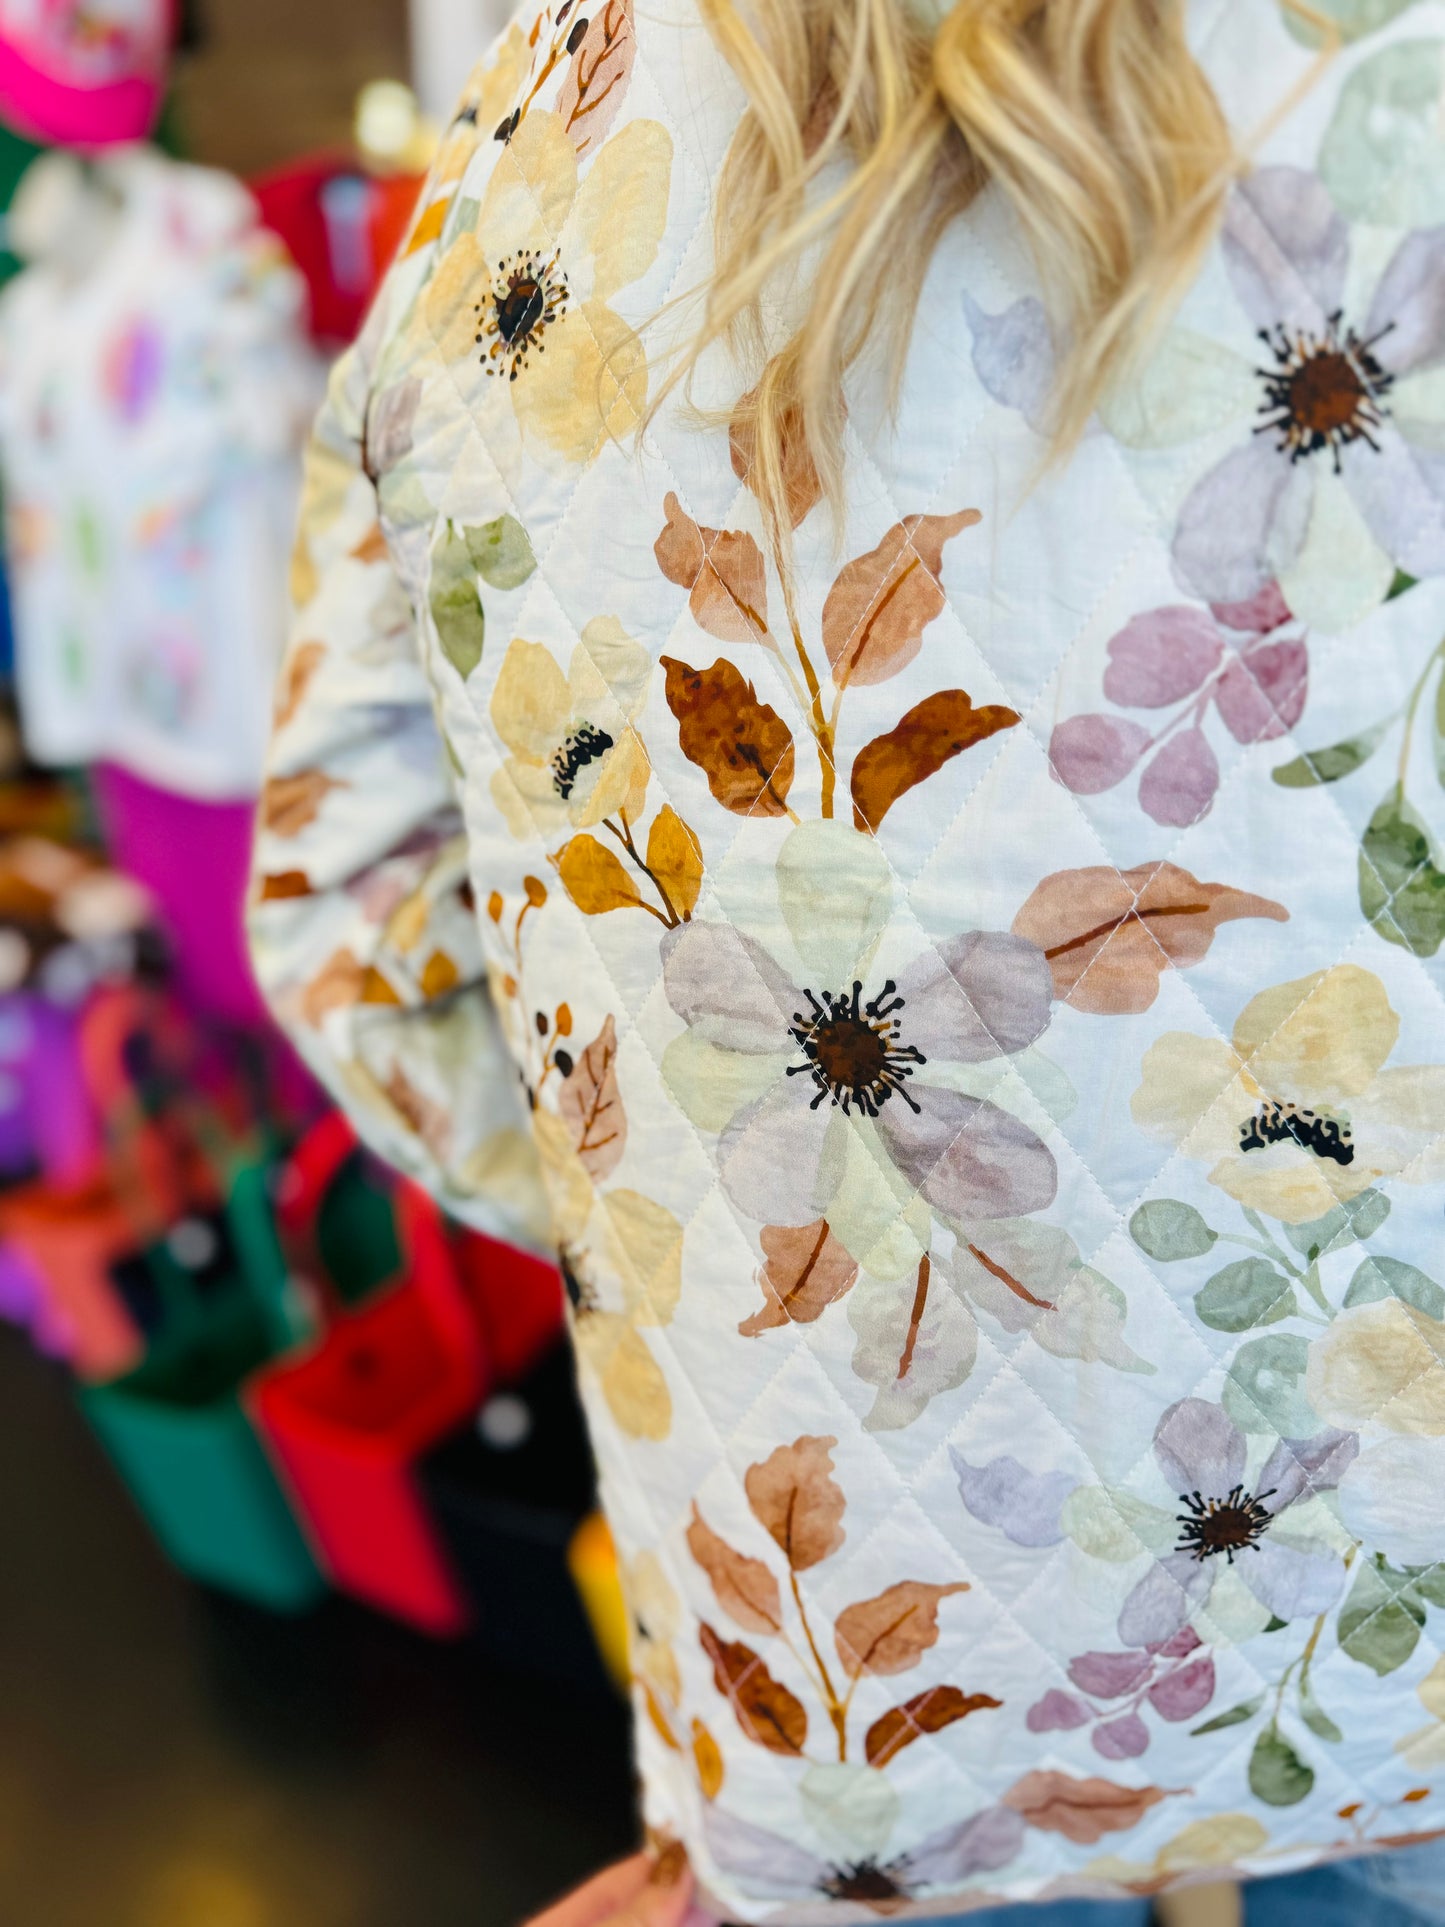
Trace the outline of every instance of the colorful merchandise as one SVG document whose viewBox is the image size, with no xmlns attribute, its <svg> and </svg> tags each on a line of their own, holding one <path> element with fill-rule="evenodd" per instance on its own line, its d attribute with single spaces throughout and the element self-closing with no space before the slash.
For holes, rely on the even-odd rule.
<svg viewBox="0 0 1445 1927">
<path fill-rule="evenodd" d="M 222 801 L 254 795 L 282 621 L 297 436 L 314 392 L 315 364 L 303 337 L 301 285 L 238 182 L 137 148 L 112 156 L 87 173 L 65 156 L 38 162 L 16 200 L 14 241 L 32 261 L 0 299 L 0 424 L 22 724 L 34 758 L 56 765 L 110 759 L 178 793 Z"/>
<path fill-rule="evenodd" d="M 740 98 L 691 0 L 573 12 L 568 0 L 511 29 L 469 85 L 407 251 L 331 390 L 310 465 L 294 627 L 259 841 L 255 950 L 275 1004 L 368 1137 L 478 1227 L 563 1253 L 580 1372 L 628 1602 L 648 1821 L 684 1844 L 719 1916 L 774 1927 L 944 1915 L 994 1901 L 1153 1894 L 1182 1879 L 1277 1872 L 1445 1831 L 1445 1027 L 1445 705 L 1445 4 L 1329 0 L 1347 44 L 1321 66 L 1304 8 L 1191 0 L 1194 44 L 1250 154 L 1214 250 L 1153 358 L 1059 468 L 1037 426 L 1054 365 L 1037 276 L 994 193 L 950 227 L 929 270 L 896 414 L 879 355 L 850 378 L 846 521 L 836 536 L 809 462 L 793 452 L 796 594 L 786 599 L 749 488 L 750 438 L 670 400 L 636 449 L 629 432 L 664 371 L 665 332 L 642 325 L 709 272 L 710 207 Z M 739 385 L 719 351 L 690 398 L 727 410 Z"/>
<path fill-rule="evenodd" d="M 152 131 L 161 109 L 174 21 L 174 0 L 0 0 L 0 116 L 21 132 L 43 142 L 90 150 L 143 139 Z"/>
</svg>

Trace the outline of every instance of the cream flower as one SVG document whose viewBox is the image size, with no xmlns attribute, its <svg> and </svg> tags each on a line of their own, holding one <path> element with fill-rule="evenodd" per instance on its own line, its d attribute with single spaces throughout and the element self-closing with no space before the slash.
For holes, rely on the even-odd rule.
<svg viewBox="0 0 1445 1927">
<path fill-rule="evenodd" d="M 1247 1207 L 1289 1223 L 1309 1223 L 1387 1176 L 1417 1184 L 1445 1179 L 1445 1065 L 1383 1068 L 1398 1036 L 1399 1021 L 1377 976 L 1357 966 L 1343 965 L 1265 990 L 1250 1001 L 1235 1024 L 1232 1042 L 1178 1031 L 1164 1034 L 1145 1054 L 1142 1080 L 1130 1107 L 1141 1129 L 1210 1164 L 1209 1180 Z"/>
<path fill-rule="evenodd" d="M 615 617 L 599 617 L 586 624 L 565 676 L 546 646 L 513 639 L 502 663 L 490 705 L 491 720 L 510 753 L 492 781 L 492 793 L 513 834 L 522 840 L 595 826 L 616 813 L 634 821 L 642 811 L 651 769 L 645 747 L 634 726 L 645 702 L 653 663 L 645 650 L 626 634 Z"/>
<path fill-rule="evenodd" d="M 665 1439 L 672 1427 L 672 1405 L 666 1379 L 642 1332 L 670 1324 L 680 1299 L 683 1229 L 673 1212 L 628 1188 L 598 1191 L 576 1153 L 563 1120 L 539 1109 L 533 1115 L 533 1128 L 549 1190 L 561 1253 L 563 1275 L 573 1313 L 573 1333 L 583 1376 L 597 1386 L 619 1428 L 633 1438 Z"/>
<path fill-rule="evenodd" d="M 1375 1424 L 1392 1433 L 1418 1437 L 1445 1438 L 1445 1323 L 1393 1296 L 1339 1313 L 1328 1331 L 1311 1346 L 1306 1381 L 1310 1403 L 1328 1421 L 1353 1427 Z M 1420 1492 L 1438 1515 L 1438 1487 L 1433 1482 Z"/>
<path fill-rule="evenodd" d="M 502 152 L 480 203 L 476 227 L 457 238 L 440 263 L 424 298 L 424 321 L 471 403 L 489 379 L 507 387 L 521 428 L 577 465 L 590 461 L 606 441 L 633 429 L 646 403 L 648 379 L 645 351 L 632 328 L 610 305 L 617 294 L 646 273 L 656 257 L 666 222 L 672 157 L 671 136 L 659 122 L 634 120 L 604 144 L 579 183 L 577 157 L 556 113 L 532 111 Z M 461 368 L 471 368 L 476 379 L 462 379 Z"/>
</svg>

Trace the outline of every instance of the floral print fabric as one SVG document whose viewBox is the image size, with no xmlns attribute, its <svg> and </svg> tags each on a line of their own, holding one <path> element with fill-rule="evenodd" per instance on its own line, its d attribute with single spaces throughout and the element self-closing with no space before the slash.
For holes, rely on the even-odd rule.
<svg viewBox="0 0 1445 1927">
<path fill-rule="evenodd" d="M 849 508 L 837 542 L 805 453 L 786 452 L 797 574 L 787 590 L 763 544 L 735 369 L 710 357 L 696 388 L 722 425 L 669 404 L 637 452 L 627 434 L 666 364 L 666 305 L 707 271 L 708 198 L 741 104 L 687 0 L 649 11 L 561 0 L 519 18 L 468 85 L 409 242 L 317 428 L 293 583 L 297 609 L 262 812 L 252 928 L 262 976 L 305 1051 L 375 1142 L 473 1222 L 561 1256 L 580 1368 L 631 1613 L 639 1754 L 652 1837 L 683 1846 L 724 1918 L 805 1927 L 1069 1895 L 1147 1894 L 1210 1873 L 1264 1874 L 1445 1832 L 1442 1721 L 1445 1107 L 1445 798 L 1445 387 L 1445 8 L 1430 0 L 1194 1 L 1192 35 L 1242 139 L 1270 123 L 1209 260 L 1158 349 L 1057 475 L 1039 470 L 1053 346 L 1025 249 L 988 195 L 946 234 L 930 271 L 897 415 L 866 370 L 849 387 Z"/>
</svg>

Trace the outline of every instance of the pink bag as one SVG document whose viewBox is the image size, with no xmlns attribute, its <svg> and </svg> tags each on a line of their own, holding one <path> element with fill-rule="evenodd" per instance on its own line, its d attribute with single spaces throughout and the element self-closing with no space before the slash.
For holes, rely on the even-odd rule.
<svg viewBox="0 0 1445 1927">
<path fill-rule="evenodd" d="M 159 116 L 174 25 L 174 0 L 0 0 L 0 117 L 16 129 L 42 142 L 92 149 L 147 137 Z"/>
</svg>

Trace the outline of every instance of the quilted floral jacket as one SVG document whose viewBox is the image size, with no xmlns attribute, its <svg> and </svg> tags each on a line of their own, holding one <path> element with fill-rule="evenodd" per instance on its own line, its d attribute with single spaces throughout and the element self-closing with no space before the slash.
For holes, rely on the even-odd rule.
<svg viewBox="0 0 1445 1927">
<path fill-rule="evenodd" d="M 719 354 L 697 385 L 723 426 L 669 406 L 637 449 L 628 433 L 664 361 L 670 321 L 641 327 L 709 270 L 709 199 L 741 102 L 690 0 L 557 0 L 513 25 L 469 83 L 408 242 L 357 349 L 338 367 L 314 443 L 255 884 L 255 954 L 278 1011 L 373 1142 L 471 1222 L 563 1257 L 580 1371 L 632 1616 L 638 1746 L 652 1837 L 681 1843 L 726 1918 L 799 1927 L 1058 1895 L 1148 1894 L 1190 1877 L 1272 1871 L 1445 1832 L 1445 673 L 1445 3 L 1315 0 L 1341 27 L 1335 50 L 1281 0 L 1191 0 L 1192 36 L 1243 144 L 1263 130 L 1210 259 L 1145 373 L 1115 399 L 1062 472 L 1040 471 L 1051 341 L 1023 245 L 994 194 L 953 225 L 930 268 L 898 411 L 868 368 L 849 387 L 848 510 L 840 544 L 806 458 L 789 458 L 799 588 L 791 615 L 764 549 L 735 374 Z"/>
</svg>

